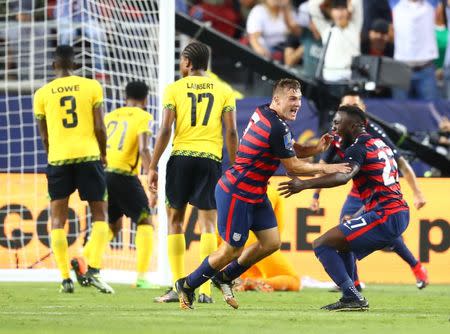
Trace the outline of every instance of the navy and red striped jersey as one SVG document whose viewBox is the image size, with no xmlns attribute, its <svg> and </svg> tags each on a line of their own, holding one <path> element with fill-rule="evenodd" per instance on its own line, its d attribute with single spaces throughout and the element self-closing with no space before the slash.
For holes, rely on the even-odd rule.
<svg viewBox="0 0 450 334">
<path fill-rule="evenodd" d="M 257 108 L 253 114 L 240 142 L 237 153 L 235 163 L 227 170 L 219 181 L 219 185 L 227 192 L 231 192 L 233 196 L 243 201 L 254 203 L 262 202 L 266 194 L 268 181 L 280 165 L 280 159 L 294 157 L 295 153 L 293 147 L 293 137 L 288 124 L 277 115 L 275 111 L 271 110 L 268 105 L 264 105 Z"/>
<path fill-rule="evenodd" d="M 390 213 L 401 211 L 409 208 L 403 198 L 398 180 L 398 170 L 393 151 L 383 140 L 373 137 L 367 133 L 360 135 L 350 147 L 345 150 L 345 155 L 342 161 L 360 165 L 360 170 L 353 178 L 354 185 L 357 187 L 360 197 L 364 204 L 366 212 L 372 210 L 386 210 Z"/>
<path fill-rule="evenodd" d="M 341 162 L 344 156 L 345 149 L 347 148 L 339 136 L 335 135 L 333 140 L 330 145 L 327 151 L 324 152 L 321 157 L 322 160 L 327 163 L 332 163 Z M 369 121 L 366 126 L 366 132 L 372 136 L 372 137 L 382 139 L 388 147 L 390 147 L 394 155 L 394 158 L 397 162 L 400 156 L 398 148 L 396 146 L 380 126 Z M 359 194 L 357 188 L 354 183 L 349 195 L 359 198 Z"/>
</svg>

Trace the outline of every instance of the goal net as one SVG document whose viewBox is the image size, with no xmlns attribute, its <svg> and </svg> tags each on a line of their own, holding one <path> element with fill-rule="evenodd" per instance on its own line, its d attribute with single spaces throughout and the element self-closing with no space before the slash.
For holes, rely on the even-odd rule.
<svg viewBox="0 0 450 334">
<path fill-rule="evenodd" d="M 76 51 L 76 61 L 79 66 L 75 74 L 96 79 L 103 85 L 106 113 L 123 105 L 125 84 L 132 80 L 143 80 L 150 88 L 148 111 L 156 118 L 154 133 L 157 129 L 163 87 L 174 79 L 174 1 L 158 0 L 148 1 L 132 0 L 34 0 L 30 1 L 0 1 L 0 8 L 0 72 L 0 181 L 3 190 L 0 194 L 0 280 L 60 280 L 51 251 L 49 237 L 50 227 L 46 179 L 45 175 L 46 159 L 33 115 L 32 100 L 34 91 L 54 78 L 51 67 L 55 47 L 59 44 L 72 44 Z M 122 233 L 112 241 L 103 261 L 105 279 L 114 282 L 131 282 L 135 280 L 135 225 L 125 219 Z M 70 199 L 69 222 L 67 227 L 70 256 L 79 255 L 89 235 L 91 219 L 87 205 L 74 194 Z M 160 214 L 157 220 L 157 232 L 149 279 L 158 284 L 169 283 L 166 255 L 166 224 L 164 215 Z M 160 171 L 160 180 L 164 180 L 164 170 Z M 165 161 L 163 156 L 160 166 L 165 166 Z M 162 192 L 158 198 L 166 198 Z"/>
</svg>

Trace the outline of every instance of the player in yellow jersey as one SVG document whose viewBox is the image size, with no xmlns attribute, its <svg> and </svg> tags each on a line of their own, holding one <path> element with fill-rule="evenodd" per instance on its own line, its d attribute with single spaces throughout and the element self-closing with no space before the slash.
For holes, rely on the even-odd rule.
<svg viewBox="0 0 450 334">
<path fill-rule="evenodd" d="M 65 45 L 57 47 L 53 64 L 56 78 L 36 91 L 34 98 L 34 112 L 37 119 L 40 133 L 48 158 L 47 174 L 51 213 L 51 247 L 58 267 L 63 279 L 60 292 L 72 293 L 75 289 L 69 274 L 70 270 L 68 244 L 64 226 L 68 216 L 68 206 L 69 196 L 77 189 L 82 200 L 88 201 L 94 223 L 89 242 L 92 252 L 87 273 L 80 283 L 84 285 L 92 285 L 105 293 L 114 293 L 113 289 L 101 279 L 99 272 L 101 265 L 101 259 L 108 242 L 108 232 L 105 177 L 103 167 L 106 162 L 106 135 L 102 110 L 103 95 L 102 88 L 97 81 L 73 75 L 74 61 L 74 52 L 72 47 Z"/>
<path fill-rule="evenodd" d="M 292 264 L 288 260 L 281 252 L 281 250 L 278 250 L 254 265 L 242 275 L 240 284 L 234 287 L 238 291 L 243 291 L 254 290 L 266 292 L 274 291 L 298 291 L 300 288 L 300 278 Z M 267 190 L 267 194 L 273 208 L 277 222 L 279 231 L 281 236 L 284 229 L 284 199 L 280 196 L 275 187 L 269 184 Z M 256 236 L 251 232 L 245 246 L 245 248 L 256 241 Z"/>
<path fill-rule="evenodd" d="M 206 45 L 193 41 L 181 53 L 180 68 L 183 78 L 166 87 L 163 103 L 163 118 L 154 149 L 154 154 L 150 167 L 148 180 L 151 191 L 156 192 L 158 179 L 157 166 L 161 156 L 167 146 L 171 136 L 173 123 L 175 126 L 172 153 L 167 165 L 166 180 L 166 188 L 167 210 L 169 223 L 168 230 L 168 253 L 173 283 L 185 275 L 184 263 L 185 259 L 185 237 L 182 230 L 187 202 L 199 209 L 198 220 L 201 228 L 200 251 L 200 259 L 205 258 L 217 248 L 215 228 L 217 214 L 214 193 L 215 186 L 221 175 L 221 166 L 223 143 L 222 127 L 225 126 L 225 140 L 230 162 L 234 162 L 238 141 L 236 126 L 235 103 L 232 90 L 219 82 L 204 75 L 208 65 L 209 51 Z M 210 282 L 200 287 L 199 303 L 212 303 Z M 173 288 L 154 300 L 158 302 L 178 302 L 178 296 Z"/>
<path fill-rule="evenodd" d="M 112 232 L 111 237 L 117 235 L 122 226 L 122 218 L 124 214 L 137 224 L 137 230 L 135 239 L 137 256 L 137 276 L 136 287 L 143 288 L 148 288 L 149 284 L 145 277 L 149 268 L 153 247 L 153 239 L 154 225 L 150 214 L 149 201 L 138 177 L 142 167 L 143 174 L 147 175 L 151 157 L 149 143 L 153 119 L 152 115 L 144 110 L 147 106 L 148 86 L 142 82 L 129 82 L 126 87 L 126 106 L 115 110 L 105 116 L 105 122 L 108 136 L 107 147 L 108 166 L 106 170 L 106 175 L 108 194 L 108 211 L 110 227 Z M 151 194 L 151 205 L 155 207 L 156 197 Z"/>
</svg>

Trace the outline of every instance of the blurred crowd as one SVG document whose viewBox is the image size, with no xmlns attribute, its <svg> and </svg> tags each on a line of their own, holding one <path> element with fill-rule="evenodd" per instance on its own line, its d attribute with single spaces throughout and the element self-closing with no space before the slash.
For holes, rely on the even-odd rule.
<svg viewBox="0 0 450 334">
<path fill-rule="evenodd" d="M 439 98 L 450 99 L 450 43 L 448 43 L 448 22 L 447 18 L 450 14 L 450 1 L 446 0 L 305 0 L 301 1 L 285 0 L 204 0 L 194 2 L 193 6 L 179 6 L 179 10 L 184 10 L 196 19 L 212 22 L 212 26 L 226 34 L 240 39 L 242 43 L 247 44 L 259 55 L 280 62 L 312 78 L 317 77 L 316 70 L 322 54 L 323 62 L 323 70 L 320 75 L 328 82 L 337 82 L 350 79 L 352 58 L 361 55 L 383 56 L 392 58 L 405 64 L 411 69 L 412 77 L 409 91 L 396 88 L 377 92 L 378 96 L 402 99 L 406 98 L 432 100 Z"/>
<path fill-rule="evenodd" d="M 306 77 L 315 78 L 319 76 L 329 82 L 339 82 L 350 79 L 352 74 L 352 58 L 361 55 L 384 56 L 403 63 L 411 69 L 411 83 L 408 91 L 399 88 L 377 90 L 375 96 L 431 100 L 441 98 L 450 99 L 450 53 L 449 32 L 450 0 L 175 0 L 177 11 L 185 13 L 198 20 L 210 22 L 212 27 L 231 37 L 238 39 L 263 57 L 279 62 Z M 93 53 L 101 60 L 105 54 L 104 44 L 105 36 L 95 23 L 96 17 L 87 15 L 78 9 L 82 6 L 92 6 L 92 0 L 13 0 L 0 7 L 0 19 L 8 22 L 0 37 L 4 44 L 8 42 L 5 69 L 10 70 L 30 62 L 38 66 L 42 57 L 47 57 L 44 37 L 49 31 L 42 24 L 32 27 L 30 23 L 48 18 L 56 21 L 55 42 L 73 44 L 82 33 L 93 42 Z M 96 6 L 107 3 L 119 8 L 125 3 L 117 0 L 101 0 Z M 104 65 L 98 60 L 93 62 L 96 74 L 101 75 Z M 80 22 L 89 22 L 82 31 L 76 27 Z M 25 52 L 26 47 L 39 52 Z M 152 3 L 152 0 L 144 0 L 141 2 Z M 320 74 L 317 68 L 320 61 Z M 14 22 L 22 23 L 15 26 Z"/>
</svg>

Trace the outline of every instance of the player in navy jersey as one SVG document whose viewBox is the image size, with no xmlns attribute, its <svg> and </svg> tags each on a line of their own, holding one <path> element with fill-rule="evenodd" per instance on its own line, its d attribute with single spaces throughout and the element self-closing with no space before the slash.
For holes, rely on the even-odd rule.
<svg viewBox="0 0 450 334">
<path fill-rule="evenodd" d="M 225 301 L 234 308 L 238 308 L 238 304 L 233 295 L 231 282 L 242 274 L 255 263 L 279 249 L 281 242 L 273 210 L 266 194 L 268 180 L 282 163 L 290 175 L 307 175 L 318 172 L 328 174 L 336 172 L 350 172 L 349 164 L 338 164 L 332 165 L 307 163 L 296 158 L 305 157 L 319 153 L 327 148 L 332 137 L 328 135 L 323 136 L 317 146 L 305 147 L 294 143 L 292 134 L 286 121 L 294 121 L 301 103 L 300 82 L 290 79 L 281 79 L 275 83 L 271 104 L 256 108 L 241 140 L 235 161 L 218 182 L 215 191 L 218 215 L 218 231 L 224 241 L 218 250 L 210 254 L 195 271 L 186 277 L 178 280 L 175 284 L 179 297 L 181 309 L 193 308 L 194 290 L 209 279 L 222 291 Z M 244 245 L 248 237 L 249 230 L 253 231 L 259 241 L 244 249 Z"/>
<path fill-rule="evenodd" d="M 414 171 L 405 158 L 400 153 L 398 149 L 381 128 L 376 124 L 369 121 L 366 127 L 366 131 L 375 138 L 381 138 L 392 150 L 400 172 L 406 180 L 413 193 L 414 199 L 414 205 L 416 209 L 422 208 L 426 203 L 425 199 L 418 185 Z M 418 261 L 405 244 L 402 238 L 398 238 L 388 247 L 402 258 L 410 267 L 416 279 L 416 285 L 420 290 L 428 285 L 428 275 L 426 270 L 422 264 Z M 348 218 L 354 215 L 363 207 L 363 203 L 360 197 L 355 183 L 352 188 L 346 199 L 341 211 L 340 218 L 341 223 L 344 217 Z M 342 159 L 345 148 L 349 146 L 348 143 L 344 143 L 340 137 L 336 135 L 328 150 L 322 156 L 322 162 L 331 163 L 336 160 Z M 364 103 L 357 92 L 349 92 L 341 98 L 341 105 L 357 105 L 361 110 L 365 111 L 366 107 Z M 314 192 L 311 208 L 314 212 L 319 209 L 319 200 L 320 188 Z M 355 258 L 355 263 L 353 277 L 356 288 L 361 291 Z"/>
<path fill-rule="evenodd" d="M 349 162 L 352 166 L 352 171 L 347 173 L 336 173 L 302 181 L 297 178 L 287 182 L 282 182 L 279 187 L 281 194 L 288 197 L 305 189 L 326 188 L 342 185 L 353 179 L 365 207 L 365 213 L 355 218 L 346 220 L 328 231 L 313 242 L 313 248 L 316 255 L 333 281 L 341 288 L 343 296 L 338 302 L 327 305 L 322 308 L 331 311 L 356 310 L 366 310 L 370 307 L 367 301 L 356 288 L 351 277 L 354 263 L 352 253 L 360 260 L 375 251 L 391 245 L 393 241 L 399 237 L 407 227 L 409 222 L 409 208 L 403 199 L 399 184 L 397 167 L 392 150 L 381 139 L 373 137 L 365 131 L 366 119 L 363 111 L 356 106 L 345 105 L 339 108 L 333 120 L 333 131 L 343 139 L 352 143 L 344 152 L 343 161 Z"/>
</svg>

